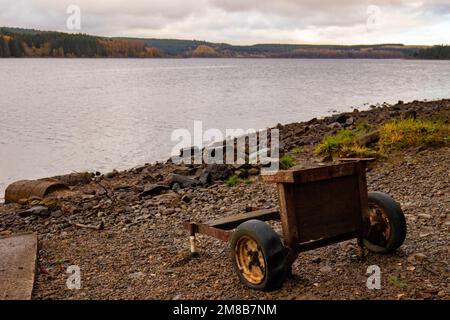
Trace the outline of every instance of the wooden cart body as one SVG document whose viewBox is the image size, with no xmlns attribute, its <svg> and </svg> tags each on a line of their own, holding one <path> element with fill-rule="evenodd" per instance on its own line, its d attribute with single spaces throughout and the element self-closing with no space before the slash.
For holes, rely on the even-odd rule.
<svg viewBox="0 0 450 320">
<path fill-rule="evenodd" d="M 280 171 L 273 175 L 266 175 L 262 176 L 263 181 L 276 183 L 279 197 L 279 210 L 268 209 L 249 212 L 227 217 L 207 223 L 186 222 L 185 227 L 190 231 L 191 239 L 197 233 L 208 235 L 225 241 L 229 240 L 234 228 L 245 221 L 256 219 L 263 221 L 276 220 L 281 220 L 284 244 L 287 250 L 287 263 L 292 264 L 298 253 L 330 244 L 355 238 L 361 239 L 367 234 L 370 223 L 368 212 L 368 195 L 366 181 L 366 166 L 365 161 L 356 161 L 334 165 L 330 165 L 309 169 Z"/>
</svg>

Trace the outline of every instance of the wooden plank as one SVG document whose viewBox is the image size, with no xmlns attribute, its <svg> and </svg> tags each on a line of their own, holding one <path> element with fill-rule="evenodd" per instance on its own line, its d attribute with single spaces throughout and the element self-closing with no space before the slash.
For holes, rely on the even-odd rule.
<svg viewBox="0 0 450 320">
<path fill-rule="evenodd" d="M 284 240 L 285 244 L 288 249 L 288 264 L 292 264 L 296 257 L 295 248 L 297 244 L 299 238 L 294 201 L 295 196 L 294 192 L 293 185 L 278 183 L 277 185 L 279 198 L 280 214 L 282 224 L 282 228 Z"/>
<path fill-rule="evenodd" d="M 296 196 L 293 202 L 295 206 L 297 226 L 299 230 L 299 242 L 305 242 L 325 238 L 334 237 L 356 229 L 359 230 L 361 227 L 360 195 L 357 175 L 353 175 L 326 180 L 318 181 L 306 184 L 296 184 L 292 185 L 295 191 Z"/>
<path fill-rule="evenodd" d="M 27 300 L 31 299 L 35 275 L 37 248 L 37 235 L 34 233 L 17 235 L 8 237 L 0 238 L 0 300 Z"/>
<path fill-rule="evenodd" d="M 227 230 L 225 230 L 209 226 L 210 225 L 202 224 L 196 224 L 197 228 L 197 233 L 198 233 L 210 236 L 223 241 L 228 242 L 231 236 L 232 232 L 233 231 Z"/>
<path fill-rule="evenodd" d="M 279 219 L 279 211 L 275 209 L 263 209 L 230 216 L 219 219 L 205 223 L 210 226 L 218 228 L 227 230 L 236 228 L 241 223 L 249 220 L 256 219 L 263 221 L 275 220 Z"/>
<path fill-rule="evenodd" d="M 338 158 L 335 160 L 342 162 L 372 162 L 377 160 L 377 158 Z"/>
<path fill-rule="evenodd" d="M 348 163 L 340 164 L 300 170 L 282 170 L 273 175 L 262 175 L 262 180 L 266 182 L 285 183 L 305 183 L 317 181 L 324 180 L 356 174 L 356 166 L 357 162 L 350 162 Z"/>
</svg>

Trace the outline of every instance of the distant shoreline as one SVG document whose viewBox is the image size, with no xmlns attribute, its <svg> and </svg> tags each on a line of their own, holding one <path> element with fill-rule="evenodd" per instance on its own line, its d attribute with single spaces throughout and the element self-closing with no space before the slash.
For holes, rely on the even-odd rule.
<svg viewBox="0 0 450 320">
<path fill-rule="evenodd" d="M 314 59 L 429 59 L 433 60 L 450 59 L 450 46 L 433 46 L 394 44 L 353 45 L 322 45 L 300 44 L 270 44 L 236 45 L 195 40 L 161 39 L 150 39 L 115 37 L 105 37 L 80 34 L 4 27 L 0 27 L 0 57 L 53 57 L 108 58 L 263 58 Z"/>
</svg>

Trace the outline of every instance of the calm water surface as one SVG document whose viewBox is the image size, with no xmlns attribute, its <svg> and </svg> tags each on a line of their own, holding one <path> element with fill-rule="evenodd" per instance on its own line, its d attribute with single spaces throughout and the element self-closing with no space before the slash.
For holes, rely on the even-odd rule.
<svg viewBox="0 0 450 320">
<path fill-rule="evenodd" d="M 83 170 L 98 170 L 104 172 L 115 168 L 122 169 L 149 162 L 167 159 L 175 143 L 169 137 L 174 129 L 183 128 L 193 129 L 193 120 L 203 120 L 203 129 L 250 128 L 261 129 L 281 123 L 295 122 L 329 114 L 331 110 L 348 111 L 353 107 L 364 108 L 370 104 L 403 100 L 448 98 L 450 94 L 450 61 L 364 60 L 290 60 L 240 59 L 154 59 L 0 59 L 0 198 L 6 185 L 17 179 L 37 178 Z"/>
</svg>

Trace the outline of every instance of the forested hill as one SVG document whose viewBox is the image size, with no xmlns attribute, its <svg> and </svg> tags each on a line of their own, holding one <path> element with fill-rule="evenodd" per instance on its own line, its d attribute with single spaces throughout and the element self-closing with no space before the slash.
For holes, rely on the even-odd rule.
<svg viewBox="0 0 450 320">
<path fill-rule="evenodd" d="M 330 45 L 297 45 L 275 44 L 260 44 L 248 46 L 238 46 L 226 44 L 192 40 L 117 38 L 111 38 L 94 36 L 83 34 L 77 34 L 14 28 L 0 27 L 0 57 L 125 57 L 142 58 L 165 57 L 178 57 L 182 58 L 197 57 L 288 58 L 407 58 L 450 59 L 450 47 L 446 46 L 427 47 L 419 46 L 405 46 L 401 44 L 361 45 L 346 46 Z"/>
</svg>

